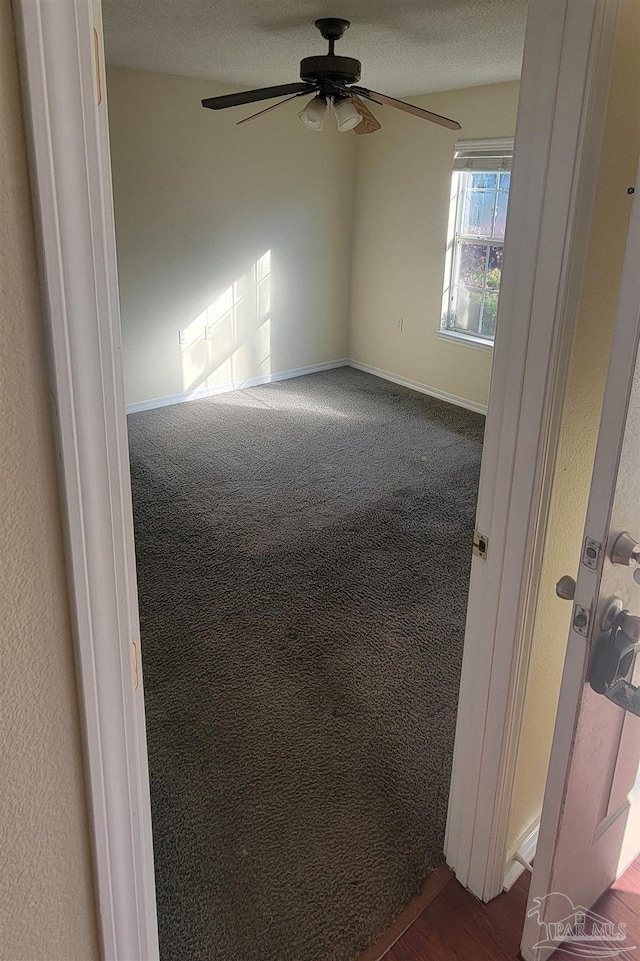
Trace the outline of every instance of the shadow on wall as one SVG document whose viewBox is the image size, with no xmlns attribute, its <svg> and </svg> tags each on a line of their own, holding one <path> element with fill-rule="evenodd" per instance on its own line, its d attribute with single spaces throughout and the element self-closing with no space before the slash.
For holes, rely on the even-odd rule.
<svg viewBox="0 0 640 961">
<path fill-rule="evenodd" d="M 187 393 L 227 385 L 240 386 L 250 378 L 271 374 L 271 251 L 267 250 L 182 330 L 181 355 L 183 391 Z"/>
</svg>

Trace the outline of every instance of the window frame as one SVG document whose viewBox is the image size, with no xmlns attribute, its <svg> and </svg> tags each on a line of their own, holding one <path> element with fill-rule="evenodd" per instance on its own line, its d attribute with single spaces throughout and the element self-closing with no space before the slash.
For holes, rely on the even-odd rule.
<svg viewBox="0 0 640 961">
<path fill-rule="evenodd" d="M 480 327 L 485 308 L 485 294 L 493 292 L 497 293 L 499 302 L 500 285 L 496 288 L 487 288 L 486 283 L 491 246 L 504 248 L 504 237 L 488 237 L 463 234 L 461 229 L 464 206 L 465 184 L 462 176 L 474 173 L 500 174 L 510 172 L 512 164 L 514 142 L 512 138 L 496 138 L 491 140 L 473 141 L 460 141 L 456 142 L 451 184 L 450 204 L 441 323 L 438 333 L 446 339 L 471 346 L 492 350 L 495 337 L 479 332 L 466 330 L 455 323 L 456 312 L 455 308 L 460 286 L 482 293 Z M 480 288 L 458 282 L 461 246 L 465 243 L 485 245 L 486 251 L 483 280 L 485 284 Z M 492 215 L 492 230 L 494 229 L 500 190 L 499 178 L 495 188 L 494 209 Z"/>
</svg>

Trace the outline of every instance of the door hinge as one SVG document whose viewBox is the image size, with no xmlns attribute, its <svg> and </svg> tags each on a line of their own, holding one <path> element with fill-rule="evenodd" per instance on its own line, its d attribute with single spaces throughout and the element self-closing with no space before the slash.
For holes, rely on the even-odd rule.
<svg viewBox="0 0 640 961">
<path fill-rule="evenodd" d="M 137 653 L 137 646 L 135 642 L 131 642 L 132 669 L 134 688 L 134 690 L 137 690 L 139 685 L 138 660 Z"/>
<path fill-rule="evenodd" d="M 488 548 L 488 538 L 477 530 L 475 530 L 473 536 L 473 555 L 486 559 Z"/>
</svg>

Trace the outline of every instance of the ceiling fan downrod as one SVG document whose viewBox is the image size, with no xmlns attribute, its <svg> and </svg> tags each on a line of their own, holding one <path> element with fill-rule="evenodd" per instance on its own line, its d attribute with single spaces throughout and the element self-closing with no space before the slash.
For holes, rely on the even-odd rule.
<svg viewBox="0 0 640 961">
<path fill-rule="evenodd" d="M 341 38 L 350 26 L 350 21 L 339 18 L 321 18 L 315 21 L 315 26 L 320 32 L 323 38 L 328 41 L 329 45 L 328 55 L 333 57 L 335 42 Z"/>
</svg>

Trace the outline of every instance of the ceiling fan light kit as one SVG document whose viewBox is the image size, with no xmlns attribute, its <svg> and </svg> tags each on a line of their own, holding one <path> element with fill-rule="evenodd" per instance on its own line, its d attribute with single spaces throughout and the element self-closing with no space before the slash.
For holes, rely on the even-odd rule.
<svg viewBox="0 0 640 961">
<path fill-rule="evenodd" d="M 315 25 L 330 46 L 326 55 L 306 57 L 300 62 L 300 82 L 203 99 L 202 106 L 216 110 L 268 99 L 287 98 L 237 122 L 242 125 L 300 96 L 312 94 L 312 99 L 298 114 L 300 120 L 307 129 L 322 131 L 328 107 L 332 103 L 339 132 L 354 130 L 356 134 L 373 133 L 381 126 L 362 99 L 378 104 L 389 106 L 453 130 L 461 130 L 460 123 L 416 106 L 356 85 L 361 76 L 361 62 L 353 58 L 337 56 L 334 52 L 335 42 L 341 38 L 350 25 L 349 21 L 338 18 L 323 18 L 315 21 Z"/>
<path fill-rule="evenodd" d="M 353 129 L 362 122 L 362 117 L 353 104 L 350 98 L 344 97 L 338 97 L 334 99 L 334 109 L 337 125 L 340 132 L 348 131 Z"/>
<path fill-rule="evenodd" d="M 327 111 L 327 103 L 325 99 L 318 94 L 301 110 L 298 116 L 302 124 L 309 129 L 317 131 L 321 131 L 324 125 L 324 121 Z"/>
</svg>

